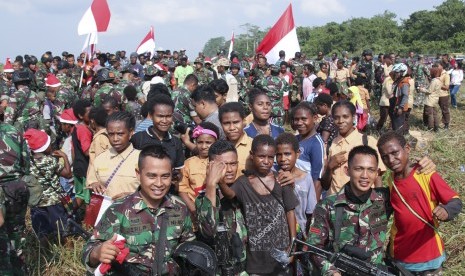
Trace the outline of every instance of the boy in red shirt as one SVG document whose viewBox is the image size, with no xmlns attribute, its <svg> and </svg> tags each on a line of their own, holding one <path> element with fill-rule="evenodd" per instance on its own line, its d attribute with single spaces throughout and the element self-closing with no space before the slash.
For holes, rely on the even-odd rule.
<svg viewBox="0 0 465 276">
<path fill-rule="evenodd" d="M 410 146 L 401 134 L 394 132 L 389 132 L 380 137 L 377 146 L 383 162 L 393 172 L 388 182 L 391 196 L 390 202 L 394 210 L 394 220 L 391 230 L 390 241 L 388 250 L 391 257 L 397 262 L 415 275 L 442 275 L 442 264 L 445 260 L 446 256 L 444 249 L 444 244 L 438 233 L 439 222 L 444 222 L 454 219 L 460 212 L 462 208 L 462 202 L 455 191 L 450 188 L 437 172 L 426 174 L 419 173 L 417 165 L 413 166 L 409 163 Z"/>
</svg>

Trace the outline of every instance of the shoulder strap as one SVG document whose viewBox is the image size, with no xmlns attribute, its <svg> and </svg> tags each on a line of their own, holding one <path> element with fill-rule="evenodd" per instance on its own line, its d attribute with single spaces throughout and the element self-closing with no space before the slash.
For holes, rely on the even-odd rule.
<svg viewBox="0 0 465 276">
<path fill-rule="evenodd" d="M 29 90 L 26 97 L 25 97 L 23 102 L 19 108 L 17 109 L 13 118 L 12 123 L 15 123 L 18 118 L 23 111 L 24 108 L 27 103 L 28 100 L 31 94 L 32 90 L 30 88 Z"/>
<path fill-rule="evenodd" d="M 339 253 L 340 247 L 339 243 L 342 224 L 343 206 L 336 206 L 335 209 L 336 213 L 334 229 L 334 237 L 333 246 L 334 250 L 337 254 L 338 251 Z"/>
<path fill-rule="evenodd" d="M 368 135 L 365 133 L 363 133 L 362 138 L 362 142 L 364 146 L 368 146 Z"/>
<path fill-rule="evenodd" d="M 133 153 L 135 149 L 133 148 L 131 152 L 125 157 L 127 158 L 123 158 L 114 170 L 110 176 L 107 180 L 104 185 L 105 185 L 105 188 L 107 188 L 113 178 L 114 177 L 121 166 L 129 156 Z"/>
<path fill-rule="evenodd" d="M 159 233 L 158 240 L 156 245 L 154 261 L 152 265 L 152 275 L 162 275 L 164 259 L 165 245 L 167 239 L 166 235 L 167 227 L 168 215 L 166 211 L 165 209 L 165 211 L 161 216 L 161 220 L 162 220 Z"/>
</svg>

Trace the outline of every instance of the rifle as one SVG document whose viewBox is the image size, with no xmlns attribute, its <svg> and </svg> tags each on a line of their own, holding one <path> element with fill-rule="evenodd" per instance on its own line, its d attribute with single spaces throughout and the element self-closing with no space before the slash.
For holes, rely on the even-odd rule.
<svg viewBox="0 0 465 276">
<path fill-rule="evenodd" d="M 86 241 L 90 239 L 92 235 L 83 228 L 82 227 L 82 226 L 77 223 L 77 222 L 70 218 L 67 219 L 68 228 L 72 228 L 69 226 L 72 226 L 75 233 L 82 237 Z"/>
<path fill-rule="evenodd" d="M 360 252 L 353 248 L 342 252 L 334 253 L 324 250 L 305 242 L 294 238 L 292 242 L 291 249 L 287 256 L 285 257 L 279 254 L 277 249 L 272 252 L 273 257 L 284 266 L 289 264 L 289 257 L 306 254 L 314 254 L 324 258 L 331 262 L 337 269 L 349 275 L 358 276 L 396 276 L 389 271 L 387 266 L 381 265 L 375 265 L 370 263 L 367 257 L 370 257 L 365 252 L 360 256 Z M 306 246 L 307 250 L 297 251 L 295 249 L 298 244 Z"/>
</svg>

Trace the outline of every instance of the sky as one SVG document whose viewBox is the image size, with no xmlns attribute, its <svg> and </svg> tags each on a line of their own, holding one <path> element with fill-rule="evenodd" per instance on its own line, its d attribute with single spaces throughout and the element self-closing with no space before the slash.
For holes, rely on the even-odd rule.
<svg viewBox="0 0 465 276">
<path fill-rule="evenodd" d="M 236 34 L 245 33 L 241 25 L 248 23 L 264 28 L 272 26 L 291 2 L 276 0 L 236 0 L 232 1 L 216 0 L 107 0 L 111 11 L 111 19 L 107 32 L 99 34 L 98 49 L 105 52 L 112 52 L 125 49 L 128 55 L 134 51 L 148 32 L 151 25 L 154 27 L 156 47 L 174 50 L 187 49 L 186 55 L 194 58 L 210 38 L 222 36 L 229 40 L 233 29 Z M 34 54 L 39 58 L 46 51 L 50 50 L 55 55 L 61 55 L 62 50 L 77 54 L 82 50 L 86 36 L 77 36 L 77 26 L 82 16 L 91 4 L 92 0 L 0 0 L 0 23 L 2 27 L 0 43 L 0 63 L 7 57 L 14 59 L 15 55 Z M 298 26 L 320 26 L 330 22 L 340 22 L 357 17 L 370 17 L 388 10 L 398 15 L 398 19 L 404 19 L 417 10 L 430 10 L 442 3 L 438 0 L 351 0 L 292 0 L 295 23 Z"/>
</svg>

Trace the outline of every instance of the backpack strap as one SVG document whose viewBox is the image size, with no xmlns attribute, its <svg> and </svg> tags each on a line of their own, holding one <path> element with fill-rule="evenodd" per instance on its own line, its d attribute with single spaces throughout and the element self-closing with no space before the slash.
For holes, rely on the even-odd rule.
<svg viewBox="0 0 465 276">
<path fill-rule="evenodd" d="M 166 236 L 167 229 L 168 215 L 165 209 L 165 212 L 160 216 L 161 221 L 162 219 L 159 233 L 158 240 L 156 244 L 154 261 L 152 265 L 152 275 L 162 275 L 163 269 L 164 259 L 165 245 L 167 238 L 167 234 Z"/>
<path fill-rule="evenodd" d="M 363 133 L 362 138 L 362 142 L 364 146 L 368 146 L 368 135 L 365 133 Z"/>
</svg>

